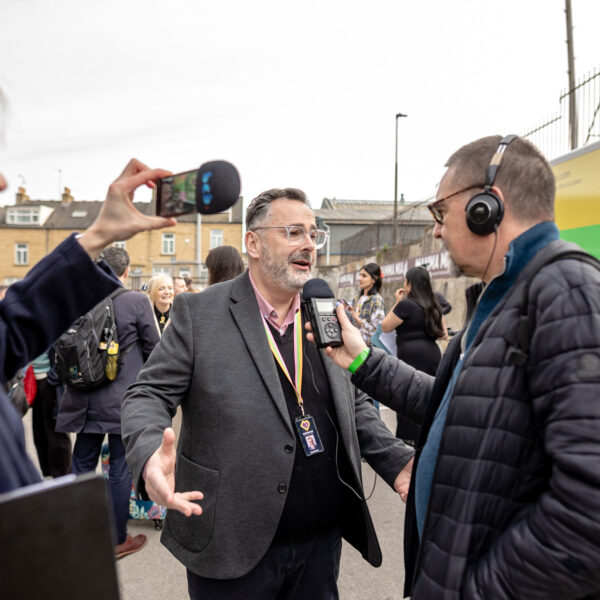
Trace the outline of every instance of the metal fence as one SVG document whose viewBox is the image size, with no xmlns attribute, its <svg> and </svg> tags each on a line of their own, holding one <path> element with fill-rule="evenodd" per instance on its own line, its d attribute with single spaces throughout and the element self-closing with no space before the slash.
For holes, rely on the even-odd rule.
<svg viewBox="0 0 600 600">
<path fill-rule="evenodd" d="M 384 248 L 393 246 L 393 220 L 385 219 L 366 227 L 355 234 L 341 241 L 340 246 L 344 262 L 348 262 L 369 254 L 375 254 Z M 432 199 L 425 201 L 406 206 L 401 206 L 398 215 L 398 234 L 399 246 L 423 240 L 424 229 L 433 223 L 424 204 Z"/>
<path fill-rule="evenodd" d="M 576 101 L 577 129 L 577 148 L 600 139 L 600 69 L 596 68 L 595 70 L 580 78 L 576 86 L 571 90 L 564 90 L 559 99 L 559 108 L 558 112 L 541 121 L 521 136 L 528 139 L 537 146 L 547 159 L 551 160 L 571 150 L 569 120 L 569 99 L 574 94 Z"/>
</svg>

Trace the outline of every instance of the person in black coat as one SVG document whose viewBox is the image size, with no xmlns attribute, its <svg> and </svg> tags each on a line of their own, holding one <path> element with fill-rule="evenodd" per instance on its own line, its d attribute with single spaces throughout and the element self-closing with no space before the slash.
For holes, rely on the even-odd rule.
<svg viewBox="0 0 600 600">
<path fill-rule="evenodd" d="M 600 347 L 600 268 L 571 257 L 538 266 L 569 245 L 559 240 L 554 218 L 555 179 L 548 164 L 531 143 L 515 137 L 492 136 L 466 145 L 450 158 L 435 201 L 430 207 L 435 219 L 434 236 L 442 239 L 458 269 L 484 282 L 468 290 L 468 323 L 450 343 L 434 378 L 376 349 L 367 349 L 358 332 L 351 327 L 343 311 L 338 311 L 345 345 L 326 351 L 340 366 L 356 369 L 351 381 L 370 396 L 422 423 L 408 496 L 405 524 L 405 593 L 414 600 L 445 599 L 588 599 L 600 597 Z M 520 320 L 523 304 L 527 309 L 527 319 Z M 529 277 L 533 277 L 527 294 L 525 288 Z"/>
<path fill-rule="evenodd" d="M 441 350 L 435 340 L 447 336 L 441 308 L 433 291 L 429 275 L 425 267 L 417 266 L 408 269 L 404 277 L 404 287 L 395 291 L 396 303 L 382 321 L 381 327 L 384 332 L 396 331 L 397 357 L 418 370 L 434 376 L 441 359 Z M 397 417 L 396 436 L 412 446 L 419 435 L 419 426 L 399 413 Z"/>
<path fill-rule="evenodd" d="M 114 241 L 128 239 L 138 232 L 174 225 L 176 220 L 144 215 L 135 209 L 132 202 L 134 190 L 142 184 L 148 184 L 170 173 L 164 170 L 151 169 L 134 159 L 127 166 L 123 172 L 109 188 L 107 197 L 94 223 L 82 234 L 70 236 L 34 267 L 24 279 L 10 286 L 0 304 L 0 383 L 4 384 L 22 367 L 49 347 L 68 327 L 76 318 L 90 309 L 119 286 L 119 282 L 106 263 L 96 263 L 103 249 Z M 41 477 L 26 453 L 23 426 L 2 385 L 0 389 L 0 493 L 41 481 Z M 8 183 L 0 173 L 0 191 L 6 189 Z"/>
<path fill-rule="evenodd" d="M 139 551 L 146 543 L 146 536 L 142 534 L 133 537 L 127 534 L 127 523 L 129 512 L 129 502 L 132 484 L 131 474 L 125 459 L 125 450 L 121 436 L 121 402 L 127 388 L 135 381 L 140 370 L 160 338 L 149 299 L 141 292 L 129 291 L 115 297 L 113 301 L 118 341 L 120 348 L 119 369 L 115 380 L 90 390 L 81 390 L 67 386 L 60 404 L 56 427 L 58 431 L 77 433 L 73 454 L 72 470 L 76 474 L 94 472 L 97 466 L 104 438 L 108 434 L 109 454 L 109 485 L 112 501 L 116 532 L 116 543 L 115 554 L 117 558 Z M 125 249 L 110 246 L 104 252 L 104 260 L 110 265 L 122 284 L 126 283 L 129 273 L 129 255 Z"/>
</svg>

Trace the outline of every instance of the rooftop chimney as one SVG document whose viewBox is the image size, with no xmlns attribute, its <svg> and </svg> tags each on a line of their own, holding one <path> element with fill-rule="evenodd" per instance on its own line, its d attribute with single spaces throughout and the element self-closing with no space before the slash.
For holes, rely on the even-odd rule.
<svg viewBox="0 0 600 600">
<path fill-rule="evenodd" d="M 71 190 L 68 187 L 64 187 L 64 191 L 62 195 L 62 204 L 64 205 L 68 205 L 73 202 L 74 198 L 71 194 Z"/>
<path fill-rule="evenodd" d="M 30 199 L 28 195 L 26 193 L 25 187 L 21 186 L 22 187 L 19 187 L 17 192 L 15 196 L 16 200 L 16 204 L 21 204 L 26 202 Z"/>
</svg>

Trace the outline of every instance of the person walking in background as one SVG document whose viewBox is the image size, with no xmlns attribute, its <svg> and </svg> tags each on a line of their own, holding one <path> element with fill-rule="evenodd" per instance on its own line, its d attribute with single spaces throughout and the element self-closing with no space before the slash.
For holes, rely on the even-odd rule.
<svg viewBox="0 0 600 600">
<path fill-rule="evenodd" d="M 173 277 L 173 295 L 175 296 L 181 293 L 189 291 L 184 278 L 179 276 L 176 277 Z"/>
<path fill-rule="evenodd" d="M 60 406 L 57 422 L 57 431 L 77 433 L 73 456 L 73 472 L 77 474 L 92 472 L 96 470 L 104 439 L 107 434 L 109 449 L 109 487 L 111 495 L 116 532 L 115 557 L 119 558 L 138 551 L 146 544 L 146 536 L 142 534 L 132 537 L 127 532 L 127 523 L 132 480 L 125 458 L 125 450 L 121 436 L 121 401 L 128 386 L 134 382 L 145 361 L 160 338 L 154 322 L 153 311 L 145 295 L 141 292 L 129 291 L 113 298 L 113 303 L 118 341 L 121 348 L 118 373 L 114 380 L 90 390 L 77 389 L 67 386 Z M 124 286 L 129 275 L 129 256 L 126 250 L 113 246 L 104 250 L 104 259 L 111 267 Z"/>
<path fill-rule="evenodd" d="M 364 265 L 359 272 L 359 295 L 350 308 L 350 311 L 356 324 L 360 331 L 365 343 L 369 344 L 372 336 L 385 317 L 385 306 L 383 298 L 380 293 L 383 275 L 378 264 L 372 262 Z"/>
<path fill-rule="evenodd" d="M 441 359 L 441 351 L 435 340 L 446 336 L 446 330 L 441 309 L 432 289 L 429 273 L 424 267 L 412 267 L 405 274 L 404 288 L 395 291 L 396 303 L 382 321 L 382 331 L 388 332 L 396 331 L 397 357 L 413 367 L 430 375 L 434 375 Z M 408 443 L 414 444 L 419 435 L 419 426 L 397 412 L 397 421 L 396 436 Z"/>
<path fill-rule="evenodd" d="M 47 377 L 52 367 L 49 352 L 44 352 L 32 361 L 32 365 L 37 385 L 37 390 L 32 406 L 32 423 L 33 437 L 40 468 L 44 476 L 57 477 L 67 474 L 71 469 L 71 442 L 68 434 L 55 430 L 59 398 L 57 394 L 57 389 Z"/>
<path fill-rule="evenodd" d="M 226 281 L 234 278 L 244 272 L 244 265 L 241 256 L 235 247 L 227 245 L 223 245 L 210 250 L 205 260 L 209 275 L 209 286 L 219 282 Z"/>
<path fill-rule="evenodd" d="M 169 321 L 169 316 L 174 296 L 173 281 L 170 275 L 163 274 L 159 274 L 152 277 L 149 282 L 147 292 L 150 299 L 154 314 L 156 325 L 161 336 Z"/>
</svg>

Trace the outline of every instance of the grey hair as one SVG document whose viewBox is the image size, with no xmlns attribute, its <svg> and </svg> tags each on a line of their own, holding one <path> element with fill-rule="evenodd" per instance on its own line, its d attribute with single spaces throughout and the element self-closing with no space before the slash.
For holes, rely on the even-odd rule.
<svg viewBox="0 0 600 600">
<path fill-rule="evenodd" d="M 530 141 L 518 137 L 506 147 L 494 184 L 502 190 L 506 202 L 517 219 L 525 223 L 532 223 L 554 219 L 555 179 L 550 165 L 538 149 Z M 502 136 L 488 136 L 467 144 L 452 154 L 445 165 L 450 171 L 451 181 L 459 188 L 472 184 L 478 187 L 484 187 L 487 168 L 500 143 Z"/>
<path fill-rule="evenodd" d="M 264 192 L 252 200 L 246 211 L 246 230 L 252 230 L 252 228 L 263 222 L 267 217 L 269 212 L 270 204 L 277 199 L 282 198 L 293 200 L 297 200 L 305 204 L 310 207 L 310 204 L 305 194 L 302 190 L 294 188 L 274 188 Z"/>
</svg>

